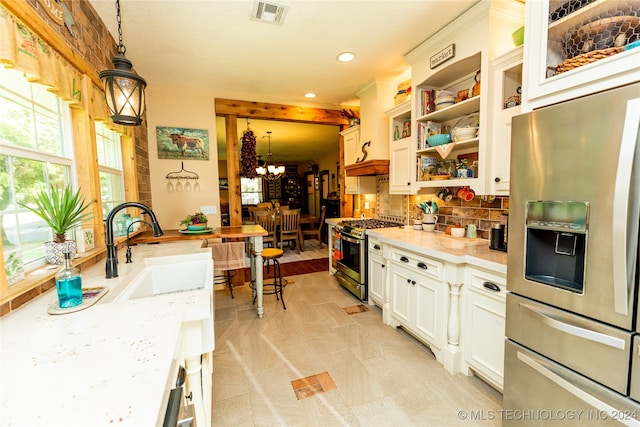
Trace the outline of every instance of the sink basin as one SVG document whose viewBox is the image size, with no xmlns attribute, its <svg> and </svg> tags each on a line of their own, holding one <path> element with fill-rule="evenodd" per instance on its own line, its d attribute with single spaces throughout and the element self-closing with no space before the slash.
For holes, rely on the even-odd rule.
<svg viewBox="0 0 640 427">
<path fill-rule="evenodd" d="M 144 262 L 145 266 L 142 270 L 118 296 L 114 299 L 115 301 L 149 297 L 162 294 L 176 292 L 199 289 L 213 289 L 213 263 L 210 253 L 198 253 L 194 254 L 146 258 Z"/>
</svg>

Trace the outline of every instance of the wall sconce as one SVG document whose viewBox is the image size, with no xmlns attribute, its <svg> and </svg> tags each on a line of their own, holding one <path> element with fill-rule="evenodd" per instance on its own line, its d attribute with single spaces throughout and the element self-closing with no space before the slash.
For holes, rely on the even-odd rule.
<svg viewBox="0 0 640 427">
<path fill-rule="evenodd" d="M 173 172 L 169 172 L 165 177 L 168 181 L 166 186 L 167 192 L 173 192 L 174 190 L 177 192 L 182 192 L 183 190 L 187 192 L 196 191 L 196 192 L 200 191 L 200 187 L 198 181 L 200 176 L 196 173 L 191 171 L 185 170 L 183 162 L 181 162 L 181 170 Z M 172 180 L 178 180 L 177 184 L 174 186 Z M 191 180 L 195 180 L 195 183 L 192 188 Z M 186 180 L 186 183 L 183 187 L 182 180 Z"/>
<path fill-rule="evenodd" d="M 132 72 L 132 63 L 125 57 L 126 47 L 123 45 L 121 23 L 120 6 L 119 0 L 116 0 L 117 20 L 118 25 L 119 43 L 117 47 L 117 55 L 112 60 L 115 69 L 102 71 L 99 75 L 104 85 L 106 103 L 114 123 L 129 126 L 137 126 L 141 124 L 145 108 L 145 92 L 146 82 L 143 78 Z"/>
</svg>

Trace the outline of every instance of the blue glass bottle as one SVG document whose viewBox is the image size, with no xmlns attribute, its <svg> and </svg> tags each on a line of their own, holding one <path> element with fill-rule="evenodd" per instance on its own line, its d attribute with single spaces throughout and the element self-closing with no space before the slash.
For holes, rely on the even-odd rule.
<svg viewBox="0 0 640 427">
<path fill-rule="evenodd" d="M 69 308 L 82 304 L 82 283 L 80 271 L 78 268 L 73 266 L 71 262 L 71 253 L 65 252 L 65 258 L 63 267 L 58 271 L 55 277 L 57 291 L 60 308 Z"/>
</svg>

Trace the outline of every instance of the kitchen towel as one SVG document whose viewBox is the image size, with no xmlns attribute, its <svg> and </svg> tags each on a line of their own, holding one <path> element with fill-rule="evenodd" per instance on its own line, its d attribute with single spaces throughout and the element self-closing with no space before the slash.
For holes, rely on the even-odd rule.
<svg viewBox="0 0 640 427">
<path fill-rule="evenodd" d="M 226 242 L 222 243 L 209 243 L 208 245 L 211 249 L 214 262 L 214 270 L 231 270 L 245 267 L 244 246 L 244 242 Z"/>
</svg>

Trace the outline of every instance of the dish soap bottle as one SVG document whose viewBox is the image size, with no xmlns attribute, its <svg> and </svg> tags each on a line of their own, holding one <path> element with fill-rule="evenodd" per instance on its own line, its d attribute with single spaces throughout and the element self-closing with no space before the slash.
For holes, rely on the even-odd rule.
<svg viewBox="0 0 640 427">
<path fill-rule="evenodd" d="M 69 308 L 82 304 L 82 282 L 80 270 L 71 263 L 71 252 L 65 252 L 64 255 L 65 258 L 63 267 L 56 273 L 55 278 L 56 286 L 60 308 Z"/>
</svg>

